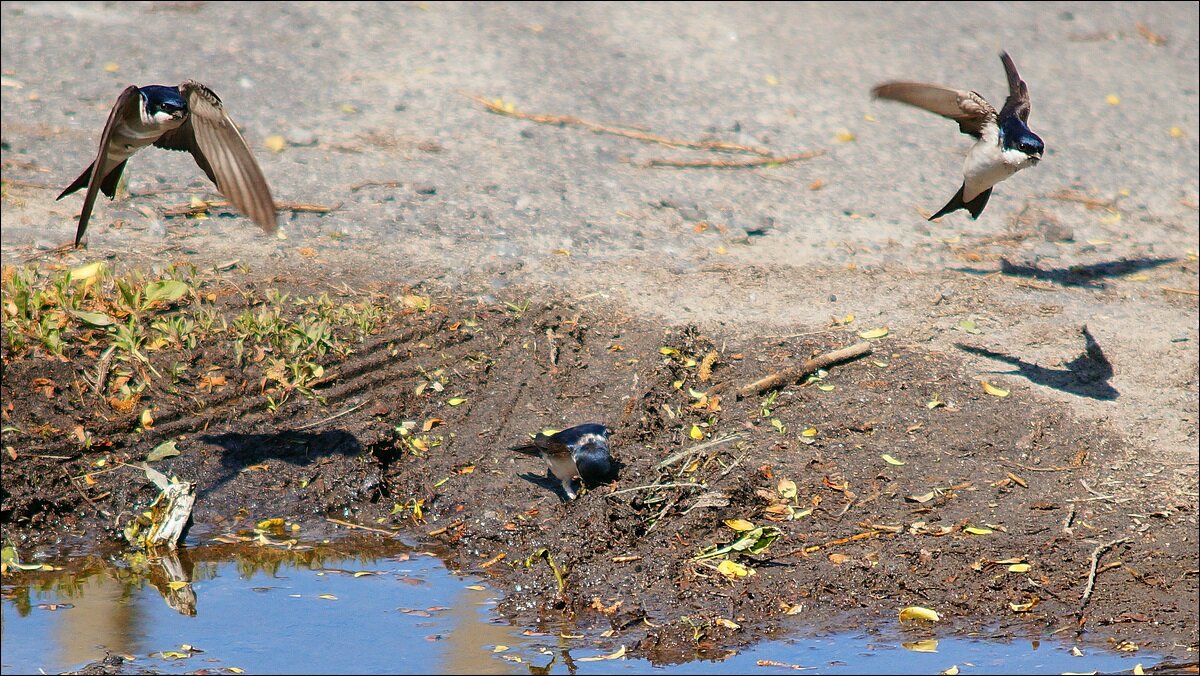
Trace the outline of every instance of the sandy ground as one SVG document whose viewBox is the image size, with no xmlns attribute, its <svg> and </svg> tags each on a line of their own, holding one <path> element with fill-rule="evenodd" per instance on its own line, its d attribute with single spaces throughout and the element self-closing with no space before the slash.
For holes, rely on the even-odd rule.
<svg viewBox="0 0 1200 676">
<path fill-rule="evenodd" d="M 1114 367 L 1115 400 L 1097 400 L 1035 384 L 1032 388 L 1128 435 L 1132 446 L 1186 460 L 1197 458 L 1197 313 L 1195 296 L 1163 289 L 1197 289 L 1197 6 L 1193 4 L 1037 4 L 830 6 L 821 5 L 391 4 L 293 5 L 12 3 L 2 5 L 4 179 L 59 188 L 87 164 L 111 101 L 124 85 L 200 79 L 221 94 L 258 153 L 278 200 L 339 206 L 328 215 L 297 213 L 285 218 L 286 241 L 264 237 L 241 218 L 199 222 L 146 217 L 188 196 L 156 191 L 208 187 L 187 156 L 147 151 L 130 165 L 130 199 L 99 205 L 85 259 L 108 255 L 135 264 L 182 254 L 198 260 L 236 258 L 261 268 L 287 270 L 305 246 L 336 268 L 359 268 L 369 278 L 434 279 L 485 292 L 524 282 L 615 297 L 657 321 L 736 325 L 742 330 L 784 335 L 822 328 L 830 317 L 848 314 L 943 349 L 960 340 L 1051 369 L 1081 353 L 1080 327 L 1086 323 Z M 977 90 L 999 105 L 1005 92 L 997 51 L 1011 52 L 1033 94 L 1032 127 L 1048 144 L 1046 161 L 1000 185 L 977 223 L 961 212 L 932 225 L 923 220 L 955 191 L 969 139 L 932 114 L 869 99 L 870 85 L 888 79 L 924 79 Z M 823 149 L 822 157 L 769 169 L 644 168 L 647 159 L 728 157 L 492 115 L 462 93 L 505 99 L 522 111 L 574 116 L 678 138 L 713 138 L 789 152 Z M 80 198 L 54 202 L 51 190 L 14 184 L 3 202 L 3 259 L 7 264 L 68 239 Z M 260 145 L 276 133 L 296 144 L 274 155 Z M 1051 196 L 1065 191 L 1112 206 L 1105 209 Z M 981 373 L 1011 368 L 988 358 L 971 357 Z M 962 318 L 977 321 L 979 336 L 951 330 Z"/>
</svg>

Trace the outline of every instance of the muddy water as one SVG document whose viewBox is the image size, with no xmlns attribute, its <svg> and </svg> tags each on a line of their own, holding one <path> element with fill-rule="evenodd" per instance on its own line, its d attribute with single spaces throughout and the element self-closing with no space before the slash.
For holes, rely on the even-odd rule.
<svg viewBox="0 0 1200 676">
<path fill-rule="evenodd" d="M 768 640 L 722 658 L 659 666 L 634 658 L 587 659 L 614 655 L 622 646 L 620 638 L 576 634 L 571 627 L 513 627 L 494 611 L 500 593 L 479 579 L 447 571 L 437 553 L 391 544 L 357 551 L 342 543 L 288 550 L 279 547 L 238 545 L 194 548 L 175 559 L 81 557 L 53 562 L 61 570 L 21 572 L 4 577 L 2 673 L 58 672 L 79 669 L 110 654 L 132 659 L 120 668 L 126 673 L 182 673 L 205 669 L 219 673 L 375 673 L 532 673 L 633 673 L 793 673 L 795 664 L 822 673 L 938 673 L 956 665 L 961 673 L 1051 673 L 1131 670 L 1137 662 L 1149 666 L 1161 660 L 1144 653 L 1131 656 L 1100 648 L 1085 648 L 1083 657 L 1070 655 L 1070 645 L 1048 642 L 997 642 L 943 636 L 933 645 L 914 646 L 892 626 L 865 632 Z"/>
</svg>

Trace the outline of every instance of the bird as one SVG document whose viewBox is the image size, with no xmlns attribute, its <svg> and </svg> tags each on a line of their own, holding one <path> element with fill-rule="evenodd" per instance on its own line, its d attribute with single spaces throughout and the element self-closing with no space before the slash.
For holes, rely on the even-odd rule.
<svg viewBox="0 0 1200 676">
<path fill-rule="evenodd" d="M 99 148 L 95 160 L 58 196 L 58 200 L 87 187 L 74 241 L 77 249 L 84 237 L 98 192 L 102 192 L 111 199 L 115 197 L 116 188 L 130 158 L 141 149 L 151 145 L 164 149 L 190 152 L 200 168 L 234 206 L 269 234 L 277 229 L 276 209 L 267 181 L 241 134 L 226 112 L 219 96 L 206 86 L 193 80 L 187 80 L 176 86 L 163 85 L 129 86 L 123 90 L 112 107 L 100 138 Z"/>
<path fill-rule="evenodd" d="M 585 485 L 594 485 L 610 480 L 616 472 L 608 444 L 608 430 L 603 424 L 585 423 L 551 434 L 539 433 L 532 439 L 532 443 L 514 447 L 510 450 L 534 457 L 542 457 L 547 463 L 549 471 L 560 481 L 569 499 L 575 499 L 577 494 L 573 487 L 573 479 L 579 477 Z"/>
<path fill-rule="evenodd" d="M 964 180 L 959 190 L 950 201 L 928 220 L 934 220 L 960 209 L 968 210 L 973 220 L 979 217 L 987 203 L 994 186 L 1024 168 L 1036 165 L 1042 158 L 1045 148 L 1042 139 L 1029 128 L 1027 124 L 1031 109 L 1028 89 L 1007 52 L 1001 52 L 1000 57 L 1005 69 L 1010 93 L 999 113 L 978 92 L 961 90 L 934 84 L 903 81 L 886 82 L 871 89 L 874 97 L 906 103 L 941 115 L 957 122 L 961 132 L 978 139 L 967 155 L 964 165 Z"/>
</svg>

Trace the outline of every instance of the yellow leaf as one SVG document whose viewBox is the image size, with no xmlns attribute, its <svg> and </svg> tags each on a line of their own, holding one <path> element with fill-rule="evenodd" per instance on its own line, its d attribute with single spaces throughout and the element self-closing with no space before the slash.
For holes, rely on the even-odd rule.
<svg viewBox="0 0 1200 676">
<path fill-rule="evenodd" d="M 1008 566 L 1008 572 L 1019 573 L 1023 573 L 1028 572 L 1031 568 L 1030 564 L 1023 563 L 1019 563 Z"/>
<path fill-rule="evenodd" d="M 980 383 L 987 394 L 1001 398 L 1009 396 L 1010 391 L 993 385 L 985 380 L 981 380 Z"/>
<path fill-rule="evenodd" d="M 815 437 L 818 433 L 817 429 L 813 427 L 808 427 L 801 432 L 802 437 Z"/>
<path fill-rule="evenodd" d="M 510 647 L 503 645 L 498 645 L 493 648 L 493 653 L 498 653 L 507 651 Z"/>
<path fill-rule="evenodd" d="M 704 438 L 704 434 L 698 425 L 693 425 L 689 432 L 689 437 L 694 440 L 701 440 Z"/>
<path fill-rule="evenodd" d="M 864 339 L 872 339 L 881 338 L 888 335 L 889 331 L 888 327 L 881 327 L 860 332 L 858 336 Z"/>
<path fill-rule="evenodd" d="M 741 519 L 726 519 L 723 523 L 730 528 L 739 532 L 752 530 L 756 527 L 751 522 Z"/>
<path fill-rule="evenodd" d="M 339 600 L 337 599 L 339 598 L 332 594 L 320 594 L 319 598 L 327 600 Z"/>
<path fill-rule="evenodd" d="M 103 68 L 106 72 L 113 73 L 117 72 L 119 69 L 119 65 L 114 62 L 109 62 L 104 64 Z"/>
<path fill-rule="evenodd" d="M 899 613 L 899 619 L 903 621 L 919 619 L 934 622 L 940 621 L 940 617 L 937 612 L 927 608 L 914 606 L 903 608 Z"/>
<path fill-rule="evenodd" d="M 947 676 L 957 676 L 961 672 L 957 666 L 958 665 L 954 665 L 940 673 Z"/>
<path fill-rule="evenodd" d="M 455 397 L 448 400 L 447 403 L 451 406 L 458 406 L 466 402 L 468 400 L 464 397 Z"/>
<path fill-rule="evenodd" d="M 173 580 L 168 582 L 168 587 L 172 590 L 178 590 L 187 587 L 189 583 L 185 581 L 177 580 Z"/>
<path fill-rule="evenodd" d="M 779 79 L 773 75 L 769 74 L 764 77 L 765 82 L 770 86 L 778 86 L 780 83 Z"/>
<path fill-rule="evenodd" d="M 1184 136 L 1184 132 L 1181 128 L 1177 126 L 1172 126 L 1169 132 L 1170 136 L 1174 138 L 1180 138 Z"/>
<path fill-rule="evenodd" d="M 746 577 L 755 574 L 755 571 L 732 560 L 726 559 L 721 562 L 717 568 L 718 572 L 730 579 L 734 580 Z"/>
<path fill-rule="evenodd" d="M 485 587 L 481 585 L 469 585 L 465 588 L 478 591 L 482 591 L 485 590 Z"/>
<path fill-rule="evenodd" d="M 796 497 L 797 493 L 797 487 L 794 481 L 787 479 L 781 479 L 778 483 L 777 490 L 783 499 L 792 499 Z"/>
<path fill-rule="evenodd" d="M 1015 612 L 1027 612 L 1039 604 L 1040 598 L 1034 596 L 1029 603 L 1018 604 L 1010 603 L 1009 605 L 1011 610 Z"/>
<path fill-rule="evenodd" d="M 735 630 L 740 629 L 740 625 L 730 620 L 722 618 L 719 618 L 713 621 L 719 625 L 731 629 Z"/>
<path fill-rule="evenodd" d="M 836 141 L 844 143 L 856 141 L 856 135 L 852 132 L 846 129 L 841 129 L 835 134 Z"/>
<path fill-rule="evenodd" d="M 263 144 L 267 149 L 274 153 L 281 153 L 286 146 L 286 142 L 283 136 L 279 135 L 271 135 L 264 139 Z"/>
<path fill-rule="evenodd" d="M 962 530 L 970 534 L 977 535 L 985 535 L 993 533 L 991 529 L 979 527 L 967 527 Z"/>
<path fill-rule="evenodd" d="M 71 270 L 69 274 L 71 281 L 83 281 L 94 277 L 102 271 L 104 267 L 104 262 L 97 262 L 87 264 Z"/>
<path fill-rule="evenodd" d="M 1113 94 L 1109 94 L 1105 99 L 1107 104 L 1111 106 L 1116 106 L 1120 104 L 1120 99 L 1117 95 Z"/>
<path fill-rule="evenodd" d="M 575 658 L 575 661 L 580 662 L 610 660 L 619 659 L 625 655 L 626 650 L 623 645 L 619 650 L 611 654 L 607 655 L 596 656 L 579 658 Z"/>
<path fill-rule="evenodd" d="M 938 640 L 934 639 L 928 639 L 919 641 L 902 643 L 903 648 L 916 652 L 937 653 Z"/>
<path fill-rule="evenodd" d="M 1136 676 L 1144 676 L 1145 672 L 1141 664 L 1139 663 L 1133 667 L 1132 673 Z"/>
<path fill-rule="evenodd" d="M 148 429 L 152 428 L 154 424 L 154 420 L 151 413 L 151 410 L 148 408 L 143 410 L 140 416 L 140 424 L 143 429 Z"/>
<path fill-rule="evenodd" d="M 888 454 L 882 454 L 881 457 L 884 461 L 891 465 L 902 466 L 906 464 L 906 462 L 897 459 Z"/>
</svg>

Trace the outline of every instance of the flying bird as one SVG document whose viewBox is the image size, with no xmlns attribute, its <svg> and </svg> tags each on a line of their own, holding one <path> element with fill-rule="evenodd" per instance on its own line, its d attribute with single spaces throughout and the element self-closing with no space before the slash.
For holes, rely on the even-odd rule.
<svg viewBox="0 0 1200 676">
<path fill-rule="evenodd" d="M 203 84 L 188 79 L 177 86 L 152 85 L 127 87 L 116 100 L 101 135 L 96 159 L 56 199 L 60 199 L 83 188 L 87 188 L 77 228 L 75 247 L 84 237 L 98 191 L 112 199 L 129 157 L 150 144 L 164 149 L 190 152 L 201 169 L 231 203 L 269 234 L 278 228 L 275 206 L 266 180 L 246 143 L 215 93 Z"/>
<path fill-rule="evenodd" d="M 532 439 L 532 443 L 512 448 L 511 450 L 534 457 L 541 457 L 546 461 L 550 472 L 561 482 L 568 498 L 573 499 L 577 496 L 573 486 L 573 479 L 579 477 L 585 485 L 595 485 L 612 479 L 615 471 L 608 444 L 608 430 L 603 424 L 588 423 L 566 429 L 550 435 L 539 433 Z"/>
<path fill-rule="evenodd" d="M 935 84 L 901 81 L 883 83 L 873 88 L 872 92 L 875 97 L 906 103 L 957 121 L 961 132 L 978 139 L 967 155 L 964 165 L 964 180 L 959 190 L 947 204 L 928 220 L 934 220 L 959 209 L 966 209 L 973 219 L 977 219 L 986 205 L 994 186 L 1024 168 L 1035 165 L 1042 159 L 1044 148 L 1043 140 L 1030 130 L 1027 124 L 1031 108 L 1028 88 L 1006 51 L 999 54 L 1006 72 L 1010 93 L 999 113 L 978 92 L 955 89 Z"/>
</svg>

